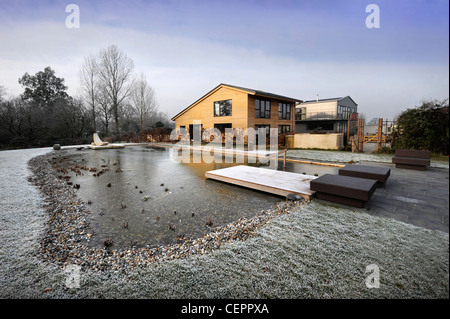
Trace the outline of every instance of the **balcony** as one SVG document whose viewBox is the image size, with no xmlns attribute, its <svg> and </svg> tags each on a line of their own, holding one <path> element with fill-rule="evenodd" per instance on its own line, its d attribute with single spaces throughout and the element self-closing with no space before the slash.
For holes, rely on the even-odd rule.
<svg viewBox="0 0 450 319">
<path fill-rule="evenodd" d="M 348 113 L 328 112 L 309 112 L 305 113 L 296 113 L 295 116 L 295 120 L 298 121 L 305 121 L 326 120 L 356 120 L 357 118 L 357 113 Z"/>
</svg>

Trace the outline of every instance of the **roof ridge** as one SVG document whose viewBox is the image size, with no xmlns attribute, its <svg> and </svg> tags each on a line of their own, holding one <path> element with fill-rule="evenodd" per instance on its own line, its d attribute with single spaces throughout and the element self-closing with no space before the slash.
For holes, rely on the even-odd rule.
<svg viewBox="0 0 450 319">
<path fill-rule="evenodd" d="M 221 83 L 218 85 L 201 97 L 174 116 L 171 120 L 173 120 L 189 109 L 207 96 L 222 86 L 226 86 L 232 88 L 249 92 L 254 95 L 263 95 L 270 98 L 270 97 L 275 99 L 286 100 L 296 102 L 300 102 L 301 100 L 300 99 L 292 98 L 285 96 L 272 93 L 260 90 L 257 90 L 239 86 L 223 83 Z"/>
</svg>

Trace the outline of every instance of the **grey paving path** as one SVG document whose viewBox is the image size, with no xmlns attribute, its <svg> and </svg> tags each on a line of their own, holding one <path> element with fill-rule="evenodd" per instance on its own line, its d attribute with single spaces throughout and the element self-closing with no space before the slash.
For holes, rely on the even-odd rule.
<svg viewBox="0 0 450 319">
<path fill-rule="evenodd" d="M 426 171 L 418 171 L 403 169 L 397 169 L 392 164 L 368 162 L 363 162 L 362 165 L 378 166 L 391 168 L 391 175 L 385 186 L 376 190 L 370 201 L 365 208 L 369 214 L 384 217 L 388 217 L 418 226 L 449 233 L 449 169 L 429 167 Z"/>
</svg>

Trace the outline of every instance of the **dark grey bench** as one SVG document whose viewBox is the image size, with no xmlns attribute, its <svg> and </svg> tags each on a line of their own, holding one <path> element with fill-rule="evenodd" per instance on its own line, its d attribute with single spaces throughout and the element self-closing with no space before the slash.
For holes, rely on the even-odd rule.
<svg viewBox="0 0 450 319">
<path fill-rule="evenodd" d="M 417 170 L 426 170 L 426 167 L 430 165 L 430 151 L 422 150 L 408 150 L 398 149 L 395 151 L 395 155 L 392 159 L 392 163 L 394 163 L 396 168 L 412 169 Z"/>
<path fill-rule="evenodd" d="M 316 198 L 333 202 L 358 207 L 364 207 L 365 203 L 368 202 L 375 191 L 377 180 L 339 175 L 326 174 L 310 181 L 310 189 L 316 191 Z"/>
<path fill-rule="evenodd" d="M 376 180 L 377 182 L 376 186 L 379 187 L 383 185 L 388 179 L 390 175 L 390 170 L 389 168 L 370 166 L 361 165 L 357 165 L 351 164 L 339 169 L 339 175 L 354 177 L 364 178 L 369 179 Z"/>
</svg>

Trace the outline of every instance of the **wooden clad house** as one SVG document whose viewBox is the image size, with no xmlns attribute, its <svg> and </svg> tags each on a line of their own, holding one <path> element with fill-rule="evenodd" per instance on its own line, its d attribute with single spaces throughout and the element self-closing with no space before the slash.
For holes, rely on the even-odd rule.
<svg viewBox="0 0 450 319">
<path fill-rule="evenodd" d="M 173 117 L 172 120 L 175 121 L 175 127 L 179 129 L 183 128 L 189 131 L 191 136 L 193 131 L 194 125 L 201 125 L 201 129 L 216 128 L 223 132 L 228 128 L 240 128 L 244 130 L 248 128 L 267 128 L 265 129 L 276 128 L 281 133 L 294 131 L 295 124 L 294 113 L 296 103 L 301 102 L 300 100 L 267 92 L 222 83 L 217 86 Z"/>
<path fill-rule="evenodd" d="M 349 120 L 357 119 L 358 110 L 357 105 L 353 99 L 349 96 L 343 97 L 320 99 L 306 101 L 296 105 L 295 121 L 296 121 L 295 133 L 305 133 L 317 131 L 328 132 L 335 132 L 346 133 Z M 350 132 L 350 134 L 354 134 L 354 132 Z"/>
</svg>

